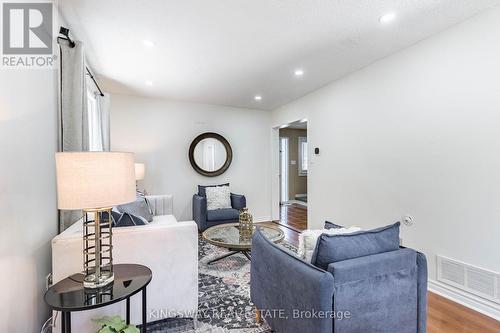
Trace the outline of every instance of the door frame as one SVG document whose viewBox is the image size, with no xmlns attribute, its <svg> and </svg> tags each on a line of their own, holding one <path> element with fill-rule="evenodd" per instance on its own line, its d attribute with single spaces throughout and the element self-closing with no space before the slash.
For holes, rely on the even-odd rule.
<svg viewBox="0 0 500 333">
<path fill-rule="evenodd" d="M 279 137 L 279 149 L 280 157 L 279 161 L 280 195 L 280 204 L 286 203 L 289 199 L 289 137 Z M 282 145 L 283 141 L 286 142 L 286 152 L 283 152 Z M 283 166 L 283 159 L 286 158 L 286 162 Z M 286 177 L 286 181 L 282 180 L 284 175 Z"/>
<path fill-rule="evenodd" d="M 282 128 L 286 128 L 290 124 L 299 121 L 304 121 L 304 120 L 308 122 L 308 139 L 309 137 L 309 121 L 305 118 L 299 118 L 288 122 L 271 128 L 271 197 L 271 221 L 280 221 L 280 152 L 279 154 L 280 146 L 280 139 L 279 130 Z M 308 193 L 310 193 L 309 178 L 308 176 Z M 309 201 L 307 208 L 309 213 Z M 309 226 L 309 217 L 307 222 Z"/>
</svg>

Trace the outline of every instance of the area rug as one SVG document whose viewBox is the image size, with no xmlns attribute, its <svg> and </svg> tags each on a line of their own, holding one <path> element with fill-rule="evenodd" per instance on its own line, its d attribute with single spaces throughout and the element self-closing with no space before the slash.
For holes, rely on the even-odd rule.
<svg viewBox="0 0 500 333">
<path fill-rule="evenodd" d="M 270 333 L 270 329 L 266 324 L 260 325 L 256 324 L 254 306 L 250 300 L 250 261 L 241 254 L 234 255 L 209 265 L 205 264 L 209 261 L 224 254 L 226 250 L 209 244 L 200 237 L 199 242 L 199 303 L 197 320 L 177 318 L 168 319 L 148 324 L 148 333 L 209 333 Z M 296 252 L 295 247 L 283 241 L 280 245 L 290 252 Z"/>
</svg>

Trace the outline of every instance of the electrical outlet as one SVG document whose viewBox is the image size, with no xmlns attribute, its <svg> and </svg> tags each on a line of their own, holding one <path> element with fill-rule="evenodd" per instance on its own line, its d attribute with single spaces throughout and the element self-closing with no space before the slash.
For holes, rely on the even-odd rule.
<svg viewBox="0 0 500 333">
<path fill-rule="evenodd" d="M 409 226 L 413 226 L 414 224 L 413 217 L 409 215 L 404 215 L 406 216 L 402 216 L 401 220 L 404 225 Z"/>
<path fill-rule="evenodd" d="M 52 273 L 49 273 L 45 278 L 45 285 L 47 291 L 50 287 L 51 287 L 53 282 L 52 277 Z"/>
</svg>

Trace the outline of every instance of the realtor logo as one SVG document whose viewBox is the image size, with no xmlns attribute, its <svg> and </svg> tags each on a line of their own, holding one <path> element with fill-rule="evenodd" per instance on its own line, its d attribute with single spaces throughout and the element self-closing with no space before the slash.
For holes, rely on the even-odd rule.
<svg viewBox="0 0 500 333">
<path fill-rule="evenodd" d="M 2 19 L 2 49 L 1 68 L 53 68 L 56 63 L 56 57 L 53 53 L 54 20 L 53 3 L 45 1 L 35 2 L 3 1 L 1 17 Z"/>
<path fill-rule="evenodd" d="M 53 29 L 52 10 L 52 3 L 3 3 L 3 54 L 52 54 L 52 33 Z"/>
</svg>

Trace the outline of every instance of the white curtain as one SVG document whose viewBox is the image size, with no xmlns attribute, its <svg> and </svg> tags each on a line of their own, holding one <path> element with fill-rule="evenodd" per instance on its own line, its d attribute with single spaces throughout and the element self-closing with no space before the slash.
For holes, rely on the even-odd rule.
<svg viewBox="0 0 500 333">
<path fill-rule="evenodd" d="M 110 151 L 110 139 L 109 132 L 110 134 L 109 121 L 109 95 L 105 93 L 102 97 L 99 91 L 88 92 L 88 103 L 89 139 L 89 151 Z"/>
<path fill-rule="evenodd" d="M 86 68 L 84 48 L 81 42 L 75 40 L 75 46 L 71 47 L 67 41 L 60 40 L 60 72 L 59 89 L 60 93 L 59 108 L 59 151 L 109 151 L 110 147 L 109 130 L 109 96 L 100 96 L 93 82 L 89 81 Z M 82 211 L 59 211 L 59 232 L 63 231 L 72 224 L 80 219 L 82 215 Z"/>
</svg>

